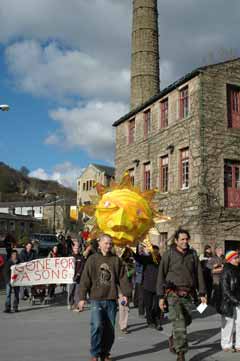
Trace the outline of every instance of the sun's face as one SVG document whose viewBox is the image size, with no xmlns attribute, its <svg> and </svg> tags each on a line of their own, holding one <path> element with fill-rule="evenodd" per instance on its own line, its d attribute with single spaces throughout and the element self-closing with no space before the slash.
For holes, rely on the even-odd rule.
<svg viewBox="0 0 240 361">
<path fill-rule="evenodd" d="M 129 245 L 133 244 L 148 231 L 151 226 L 153 216 L 152 211 L 146 199 L 139 194 L 129 189 L 117 189 L 104 194 L 97 205 L 95 214 L 98 226 L 102 232 L 109 234 L 113 238 L 114 244 L 122 246 L 129 244 Z"/>
</svg>

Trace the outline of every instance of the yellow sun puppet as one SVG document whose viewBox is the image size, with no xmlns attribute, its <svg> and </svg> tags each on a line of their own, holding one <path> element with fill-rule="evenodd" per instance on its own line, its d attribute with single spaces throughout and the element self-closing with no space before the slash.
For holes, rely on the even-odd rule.
<svg viewBox="0 0 240 361">
<path fill-rule="evenodd" d="M 88 206 L 82 206 L 82 211 L 91 216 L 94 216 L 96 220 L 96 225 L 92 232 L 96 238 L 100 232 L 108 234 L 112 237 L 114 245 L 119 247 L 134 246 L 139 242 L 143 241 L 149 231 L 153 227 L 155 222 L 169 220 L 170 218 L 159 214 L 154 208 L 153 198 L 157 190 L 142 192 L 137 188 L 132 185 L 130 175 L 126 172 L 122 180 L 119 184 L 112 182 L 109 188 L 107 188 L 100 184 L 95 184 L 98 195 L 98 197 L 91 197 L 95 204 Z"/>
</svg>

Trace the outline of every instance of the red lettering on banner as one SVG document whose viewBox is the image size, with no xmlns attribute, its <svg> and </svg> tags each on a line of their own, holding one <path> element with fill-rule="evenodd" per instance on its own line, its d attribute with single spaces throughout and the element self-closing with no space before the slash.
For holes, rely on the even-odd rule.
<svg viewBox="0 0 240 361">
<path fill-rule="evenodd" d="M 58 267 L 60 262 L 60 260 L 61 259 L 57 258 L 55 260 L 55 267 Z"/>
<path fill-rule="evenodd" d="M 51 269 L 50 262 L 51 264 L 51 259 L 47 258 L 45 264 L 45 269 L 47 270 Z"/>
<path fill-rule="evenodd" d="M 35 269 L 35 262 L 27 262 L 25 267 L 27 271 L 34 271 Z"/>
<path fill-rule="evenodd" d="M 59 269 L 57 270 L 52 270 L 52 278 L 56 277 L 58 280 L 60 277 L 60 270 Z"/>
<path fill-rule="evenodd" d="M 31 280 L 27 272 L 24 272 L 24 273 L 21 280 L 22 281 L 25 279 L 29 280 L 27 281 L 31 281 Z"/>
<path fill-rule="evenodd" d="M 65 269 L 63 270 L 62 271 L 62 279 L 66 279 L 68 275 L 68 273 L 66 269 Z"/>
<path fill-rule="evenodd" d="M 49 279 L 50 275 L 50 274 L 49 270 L 44 270 L 42 273 L 42 278 L 45 280 Z"/>
<path fill-rule="evenodd" d="M 42 264 L 40 260 L 36 260 L 36 266 L 35 270 L 38 271 L 42 269 Z"/>
<path fill-rule="evenodd" d="M 70 268 L 74 269 L 74 265 L 75 263 L 73 258 L 69 258 L 69 268 Z"/>
<path fill-rule="evenodd" d="M 39 271 L 35 271 L 35 273 L 34 273 L 36 277 L 35 278 L 36 281 L 40 281 L 41 279 L 41 275 Z"/>
<path fill-rule="evenodd" d="M 25 267 L 19 266 L 15 266 L 15 271 L 18 272 L 23 272 L 24 268 Z"/>
<path fill-rule="evenodd" d="M 64 269 L 68 268 L 68 260 L 64 258 L 61 259 L 61 264 L 62 268 L 66 268 Z"/>
</svg>

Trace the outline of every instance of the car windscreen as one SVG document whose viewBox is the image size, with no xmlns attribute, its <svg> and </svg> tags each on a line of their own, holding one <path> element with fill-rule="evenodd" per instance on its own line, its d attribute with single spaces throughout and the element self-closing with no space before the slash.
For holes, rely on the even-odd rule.
<svg viewBox="0 0 240 361">
<path fill-rule="evenodd" d="M 52 243 L 57 243 L 58 241 L 58 240 L 55 236 L 51 235 L 36 235 L 35 238 L 36 239 L 40 241 L 42 241 Z"/>
</svg>

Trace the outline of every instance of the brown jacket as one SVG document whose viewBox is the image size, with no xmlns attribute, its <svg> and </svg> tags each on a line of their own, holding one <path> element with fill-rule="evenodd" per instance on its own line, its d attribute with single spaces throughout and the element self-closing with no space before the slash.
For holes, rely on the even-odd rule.
<svg viewBox="0 0 240 361">
<path fill-rule="evenodd" d="M 88 293 L 91 300 L 116 300 L 118 297 L 118 288 L 120 288 L 121 292 L 124 296 L 131 297 L 131 288 L 128 279 L 126 270 L 121 261 L 119 257 L 110 253 L 109 255 L 103 256 L 102 253 L 96 253 L 88 258 L 84 268 L 80 283 L 80 299 L 85 301 Z"/>
<path fill-rule="evenodd" d="M 164 295 L 166 289 L 170 289 L 179 288 L 183 287 L 194 291 L 198 290 L 200 295 L 204 296 L 206 292 L 205 285 L 201 265 L 199 259 L 196 254 L 196 251 L 189 248 L 185 254 L 180 253 L 175 246 L 172 246 L 171 249 L 165 252 L 162 258 L 159 268 L 157 284 L 157 293 L 161 299 Z"/>
</svg>

